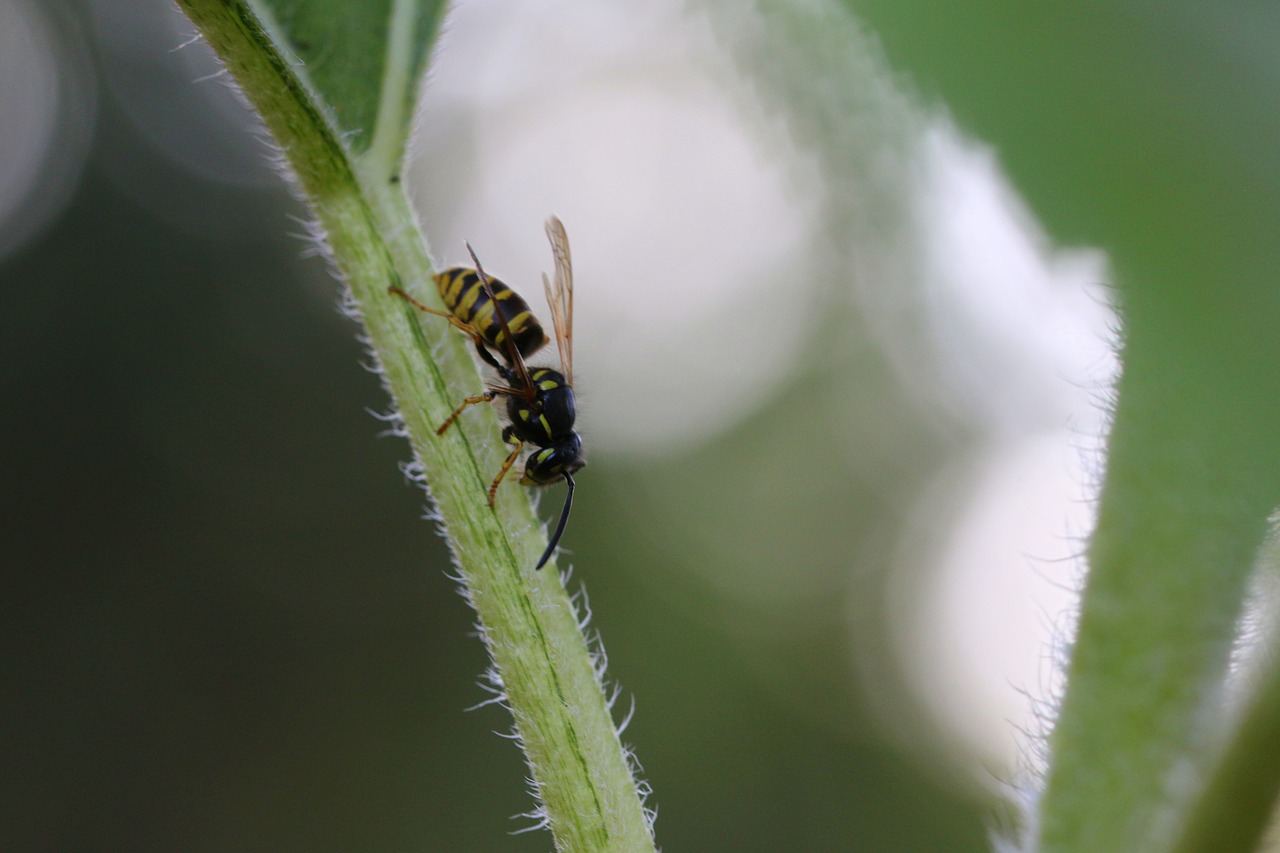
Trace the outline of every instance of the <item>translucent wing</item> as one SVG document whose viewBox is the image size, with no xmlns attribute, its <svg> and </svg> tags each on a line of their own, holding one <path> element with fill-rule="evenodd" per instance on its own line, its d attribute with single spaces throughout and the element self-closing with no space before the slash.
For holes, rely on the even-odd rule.
<svg viewBox="0 0 1280 853">
<path fill-rule="evenodd" d="M 570 247 L 563 223 L 553 215 L 546 222 L 546 230 L 551 246 L 555 263 L 555 275 L 554 284 L 543 274 L 544 287 L 551 312 L 562 371 L 569 386 L 573 385 L 572 368 L 573 280 Z"/>
<path fill-rule="evenodd" d="M 490 283 L 490 279 L 484 271 L 474 250 L 468 242 L 464 243 L 475 264 L 477 276 L 499 322 L 507 354 L 507 361 L 513 367 L 522 389 L 520 396 L 532 400 L 535 394 L 535 389 L 530 379 L 526 364 L 520 353 L 504 313 L 499 307 L 499 303 Z M 495 367 L 500 367 L 497 363 L 487 359 Z"/>
</svg>

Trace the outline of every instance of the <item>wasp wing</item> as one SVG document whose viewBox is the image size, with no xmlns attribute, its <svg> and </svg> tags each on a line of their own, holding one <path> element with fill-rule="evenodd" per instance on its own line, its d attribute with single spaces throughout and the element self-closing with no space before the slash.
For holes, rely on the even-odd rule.
<svg viewBox="0 0 1280 853">
<path fill-rule="evenodd" d="M 468 242 L 464 242 L 476 268 L 476 273 L 493 312 L 499 323 L 507 356 L 507 360 L 514 370 L 524 391 L 519 395 L 531 401 L 536 393 L 529 375 L 527 367 L 515 341 L 504 312 L 500 307 L 497 297 L 491 285 L 490 279 L 483 269 L 474 250 Z M 500 366 L 493 363 L 501 371 Z"/>
<path fill-rule="evenodd" d="M 563 224 L 554 214 L 546 222 L 546 232 L 550 242 L 555 263 L 555 273 L 554 286 L 544 272 L 543 277 L 546 296 L 551 313 L 562 370 L 568 385 L 572 388 L 573 283 L 571 253 L 568 238 Z"/>
</svg>

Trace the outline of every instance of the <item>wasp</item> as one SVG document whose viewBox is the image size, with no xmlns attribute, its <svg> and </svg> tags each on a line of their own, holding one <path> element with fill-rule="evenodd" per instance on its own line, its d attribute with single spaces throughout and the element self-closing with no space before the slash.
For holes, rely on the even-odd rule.
<svg viewBox="0 0 1280 853">
<path fill-rule="evenodd" d="M 527 458 L 520 483 L 527 486 L 546 486 L 564 479 L 568 490 L 557 525 L 535 569 L 542 568 L 555 550 L 567 524 L 576 486 L 573 475 L 585 465 L 580 435 L 574 430 L 576 410 L 572 373 L 573 280 L 570 248 L 564 225 L 554 215 L 547 220 L 546 228 L 555 264 L 554 283 L 543 273 L 543 283 L 552 318 L 561 370 L 528 366 L 524 360 L 548 343 L 545 332 L 523 298 L 503 282 L 486 274 L 470 243 L 466 244 L 476 268 L 451 268 L 433 276 L 448 313 L 428 307 L 395 286 L 389 289 L 421 311 L 443 317 L 472 338 L 480 357 L 496 371 L 504 384 L 490 383 L 483 393 L 467 397 L 436 431 L 442 436 L 468 407 L 505 397 L 508 423 L 501 432 L 504 442 L 513 446 L 488 490 L 489 505 L 494 506 L 497 489 L 528 443 L 537 448 Z"/>
</svg>

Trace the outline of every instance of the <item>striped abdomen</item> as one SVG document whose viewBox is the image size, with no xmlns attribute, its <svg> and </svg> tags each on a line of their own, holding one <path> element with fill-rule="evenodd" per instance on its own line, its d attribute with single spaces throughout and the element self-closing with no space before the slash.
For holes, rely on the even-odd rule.
<svg viewBox="0 0 1280 853">
<path fill-rule="evenodd" d="M 434 276 L 442 300 L 455 317 L 472 328 L 504 360 L 509 361 L 502 324 L 494 312 L 494 299 L 511 332 L 516 347 L 522 357 L 528 357 L 547 343 L 547 336 L 524 299 L 497 278 L 487 277 L 494 298 L 492 301 L 475 269 L 454 266 Z"/>
</svg>

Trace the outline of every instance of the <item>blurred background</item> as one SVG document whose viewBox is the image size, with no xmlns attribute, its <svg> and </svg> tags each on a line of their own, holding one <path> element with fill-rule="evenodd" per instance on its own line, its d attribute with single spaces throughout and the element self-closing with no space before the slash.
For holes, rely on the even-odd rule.
<svg viewBox="0 0 1280 853">
<path fill-rule="evenodd" d="M 1156 249 L 1161 223 L 1197 192 L 1275 195 L 1273 97 L 1279 72 L 1273 12 L 1250 6 L 1089 5 L 1067 14 L 872 0 L 771 5 L 559 2 L 552 8 L 476 0 L 449 15 L 424 92 L 409 183 L 436 259 L 461 264 L 469 239 L 489 270 L 533 298 L 550 259 L 540 223 L 556 212 L 572 237 L 578 282 L 575 369 L 590 464 L 565 542 L 634 719 L 626 734 L 655 790 L 658 840 L 666 850 L 983 850 L 1002 797 L 1023 798 L 1039 765 L 1041 719 L 1055 692 L 1116 372 L 1113 269 Z M 397 471 L 409 450 L 372 416 L 389 406 L 338 306 L 339 290 L 304 235 L 306 214 L 270 166 L 270 147 L 182 16 L 162 2 L 0 0 L 0 510 L 5 556 L 2 847 L 14 850 L 547 850 L 550 838 L 526 828 L 525 770 L 501 708 L 478 708 L 484 656 L 418 492 Z"/>
</svg>

